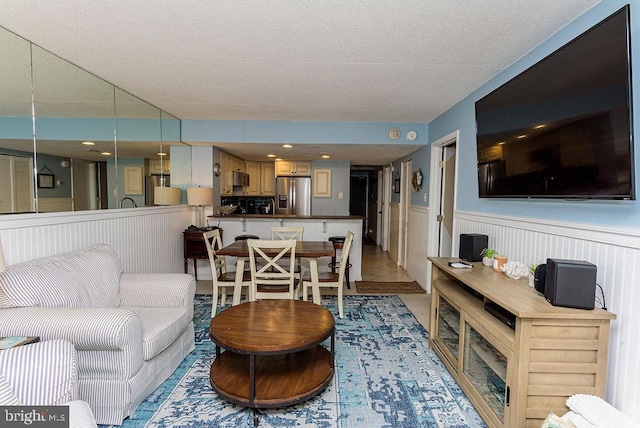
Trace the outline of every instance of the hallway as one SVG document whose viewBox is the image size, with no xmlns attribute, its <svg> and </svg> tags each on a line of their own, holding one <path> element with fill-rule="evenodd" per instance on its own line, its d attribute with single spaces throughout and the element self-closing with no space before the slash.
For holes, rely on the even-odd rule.
<svg viewBox="0 0 640 428">
<path fill-rule="evenodd" d="M 388 252 L 382 251 L 381 246 L 366 244 L 363 243 L 362 250 L 362 281 L 389 282 L 410 282 L 414 280 L 388 256 Z M 429 331 L 430 305 L 430 294 L 400 294 L 399 297 L 420 323 Z M 354 281 L 349 288 L 344 289 L 344 295 L 358 295 Z"/>
<path fill-rule="evenodd" d="M 363 244 L 362 249 L 363 250 L 362 259 L 362 281 L 390 282 L 407 282 L 414 281 L 407 275 L 405 270 L 395 264 L 389 257 L 387 252 L 382 251 L 381 247 L 376 245 Z"/>
</svg>

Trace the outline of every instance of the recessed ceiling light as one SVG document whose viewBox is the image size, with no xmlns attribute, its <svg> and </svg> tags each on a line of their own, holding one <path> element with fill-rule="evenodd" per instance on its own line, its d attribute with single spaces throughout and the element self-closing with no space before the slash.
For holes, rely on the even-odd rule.
<svg viewBox="0 0 640 428">
<path fill-rule="evenodd" d="M 503 145 L 507 143 L 504 141 L 502 141 L 497 144 L 499 145 Z"/>
<path fill-rule="evenodd" d="M 275 158 L 277 156 L 274 154 L 268 154 L 267 157 L 271 158 Z"/>
<path fill-rule="evenodd" d="M 320 156 L 324 159 L 329 159 L 330 157 L 330 155 L 326 154 L 324 154 Z"/>
<path fill-rule="evenodd" d="M 101 151 L 101 155 L 108 156 L 109 156 L 113 153 L 107 151 L 103 151 L 102 153 Z"/>
<path fill-rule="evenodd" d="M 517 136 L 518 139 L 523 139 L 527 137 L 527 136 L 528 135 L 525 134 Z"/>
<path fill-rule="evenodd" d="M 84 145 L 91 146 L 95 146 L 95 143 L 91 141 L 83 141 L 82 144 Z"/>
<path fill-rule="evenodd" d="M 282 147 L 285 148 L 293 148 L 293 145 L 289 144 L 283 144 Z"/>
<path fill-rule="evenodd" d="M 534 129 L 540 129 L 546 126 L 545 124 L 540 124 L 536 126 L 535 125 Z"/>
<path fill-rule="evenodd" d="M 276 158 L 275 161 L 282 161 L 282 158 Z"/>
<path fill-rule="evenodd" d="M 163 152 L 159 152 L 158 154 L 157 152 L 157 155 L 163 157 L 161 156 L 166 156 L 167 154 Z"/>
</svg>

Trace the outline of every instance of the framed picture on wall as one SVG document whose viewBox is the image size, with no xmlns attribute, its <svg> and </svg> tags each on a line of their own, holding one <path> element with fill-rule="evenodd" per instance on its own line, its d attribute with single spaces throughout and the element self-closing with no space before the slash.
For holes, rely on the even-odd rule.
<svg viewBox="0 0 640 428">
<path fill-rule="evenodd" d="M 55 188 L 55 176 L 52 170 L 51 170 L 45 165 L 37 172 L 37 188 Z"/>
<path fill-rule="evenodd" d="M 55 178 L 54 174 L 41 173 L 37 173 L 37 187 L 40 188 L 55 188 L 55 182 L 54 178 Z"/>
<path fill-rule="evenodd" d="M 396 172 L 396 175 L 395 175 L 393 187 L 394 193 L 400 193 L 400 176 L 399 172 Z"/>
</svg>

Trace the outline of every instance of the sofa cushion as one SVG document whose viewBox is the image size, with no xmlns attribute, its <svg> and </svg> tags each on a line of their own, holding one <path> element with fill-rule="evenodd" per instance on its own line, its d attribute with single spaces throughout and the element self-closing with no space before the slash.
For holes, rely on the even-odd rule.
<svg viewBox="0 0 640 428">
<path fill-rule="evenodd" d="M 21 404 L 19 398 L 13 391 L 13 390 L 4 377 L 0 372 L 0 406 L 16 406 Z"/>
<path fill-rule="evenodd" d="M 128 307 L 127 308 L 137 314 L 142 323 L 143 347 L 143 359 L 147 361 L 153 358 L 160 353 L 175 341 L 187 327 L 191 321 L 188 312 L 185 308 L 158 308 Z"/>
<path fill-rule="evenodd" d="M 0 305 L 7 305 L 7 300 L 15 307 L 119 307 L 119 280 L 122 271 L 120 261 L 112 248 L 105 244 L 99 244 L 78 251 L 36 259 L 11 266 L 0 274 Z M 3 293 L 6 297 L 2 298 Z"/>
</svg>

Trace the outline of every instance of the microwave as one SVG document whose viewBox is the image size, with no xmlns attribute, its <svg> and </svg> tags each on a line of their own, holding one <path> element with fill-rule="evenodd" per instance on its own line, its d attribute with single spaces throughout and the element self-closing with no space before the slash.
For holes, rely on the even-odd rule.
<svg viewBox="0 0 640 428">
<path fill-rule="evenodd" d="M 237 186 L 248 187 L 249 185 L 249 175 L 245 173 L 236 171 L 234 171 L 233 174 L 233 186 Z"/>
</svg>

